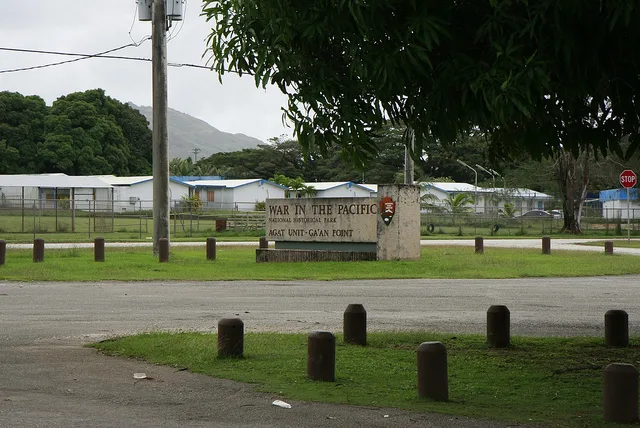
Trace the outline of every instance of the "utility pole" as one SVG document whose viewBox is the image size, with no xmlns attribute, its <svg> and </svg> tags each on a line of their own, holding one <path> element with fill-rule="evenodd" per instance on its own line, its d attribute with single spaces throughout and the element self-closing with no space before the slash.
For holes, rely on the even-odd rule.
<svg viewBox="0 0 640 428">
<path fill-rule="evenodd" d="M 474 212 L 477 213 L 477 170 L 473 168 L 458 158 L 456 161 L 460 164 L 473 171 L 475 175 L 475 181 L 474 190 L 475 188 L 474 195 Z"/>
<path fill-rule="evenodd" d="M 153 135 L 152 139 L 153 155 L 153 253 L 157 256 L 159 249 L 159 239 L 164 238 L 169 239 L 170 227 L 169 159 L 168 152 L 167 101 L 167 53 L 166 49 L 167 15 L 165 0 L 153 0 L 152 11 L 152 69 L 153 103 Z"/>
<path fill-rule="evenodd" d="M 404 184 L 413 184 L 414 180 L 414 162 L 412 156 L 411 158 L 411 153 L 414 149 L 414 132 L 412 128 L 408 127 L 407 129 L 410 134 L 410 147 L 405 147 L 405 159 Z"/>
<path fill-rule="evenodd" d="M 198 155 L 201 151 L 202 150 L 198 148 L 194 148 L 192 152 L 194 153 L 194 163 L 193 161 L 194 165 L 197 161 L 197 157 Z"/>
</svg>

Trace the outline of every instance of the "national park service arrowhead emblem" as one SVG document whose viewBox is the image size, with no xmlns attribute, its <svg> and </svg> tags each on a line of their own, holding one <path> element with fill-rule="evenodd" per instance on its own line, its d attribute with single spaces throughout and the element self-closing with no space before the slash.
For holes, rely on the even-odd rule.
<svg viewBox="0 0 640 428">
<path fill-rule="evenodd" d="M 392 198 L 387 196 L 387 197 L 382 198 L 379 204 L 380 214 L 384 223 L 388 226 L 390 224 L 395 213 L 395 209 L 396 205 Z"/>
</svg>

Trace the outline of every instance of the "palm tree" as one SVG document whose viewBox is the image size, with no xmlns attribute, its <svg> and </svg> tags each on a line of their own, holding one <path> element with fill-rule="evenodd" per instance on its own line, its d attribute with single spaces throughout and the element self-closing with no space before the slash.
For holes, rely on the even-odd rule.
<svg viewBox="0 0 640 428">
<path fill-rule="evenodd" d="M 503 208 L 500 209 L 498 213 L 501 216 L 512 218 L 514 217 L 517 211 L 514 204 L 512 203 L 505 203 Z"/>
<path fill-rule="evenodd" d="M 467 205 L 471 205 L 475 202 L 472 196 L 466 193 L 456 193 L 458 194 L 449 193 L 447 198 L 443 200 L 444 207 L 449 213 L 454 214 L 466 214 L 471 212 L 472 208 Z"/>
</svg>

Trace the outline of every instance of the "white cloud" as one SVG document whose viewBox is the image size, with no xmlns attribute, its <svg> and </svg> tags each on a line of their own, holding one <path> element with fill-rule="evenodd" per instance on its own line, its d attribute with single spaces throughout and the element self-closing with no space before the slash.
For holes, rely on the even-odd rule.
<svg viewBox="0 0 640 428">
<path fill-rule="evenodd" d="M 81 53 L 96 53 L 131 43 L 129 32 L 133 24 L 131 35 L 136 41 L 151 33 L 151 22 L 139 22 L 135 16 L 135 0 L 111 0 L 107 2 L 94 0 L 22 0 L 15 3 L 0 16 L 0 47 L 5 47 Z M 285 133 L 291 135 L 291 129 L 283 126 L 280 107 L 286 105 L 286 98 L 275 86 L 266 89 L 256 88 L 252 76 L 225 75 L 221 86 L 215 73 L 202 69 L 169 67 L 168 95 L 169 107 L 194 116 L 225 132 L 242 133 L 264 140 Z M 125 102 L 130 101 L 138 105 L 152 105 L 151 63 L 103 59 L 89 59 L 74 63 L 37 70 L 0 74 L 0 90 L 19 92 L 25 95 L 39 95 L 49 104 L 61 95 L 102 87 L 110 96 Z M 205 40 L 210 31 L 210 25 L 200 16 L 202 1 L 188 0 L 184 23 L 174 22 L 175 38 L 169 41 L 167 51 L 169 62 L 206 65 Z M 27 67 L 66 60 L 70 57 L 0 51 L 0 70 Z M 151 41 L 146 41 L 141 46 L 124 49 L 113 54 L 151 58 Z"/>
</svg>

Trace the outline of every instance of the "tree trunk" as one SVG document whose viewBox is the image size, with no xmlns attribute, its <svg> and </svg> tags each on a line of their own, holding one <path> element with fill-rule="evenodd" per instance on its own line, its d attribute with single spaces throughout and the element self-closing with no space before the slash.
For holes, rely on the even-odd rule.
<svg viewBox="0 0 640 428">
<path fill-rule="evenodd" d="M 586 197 L 589 180 L 589 153 L 586 151 L 580 154 L 577 159 L 569 152 L 562 152 L 558 157 L 556 174 L 562 197 L 562 202 L 564 217 L 564 222 L 561 232 L 576 234 L 582 233 L 581 228 L 581 224 L 582 208 Z"/>
</svg>

